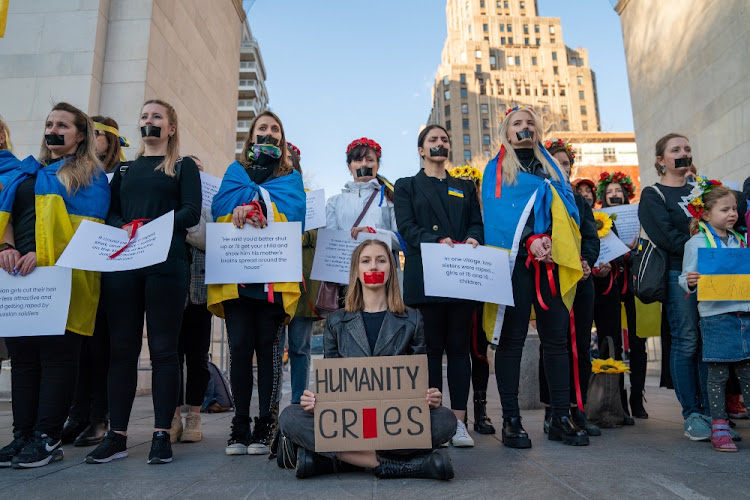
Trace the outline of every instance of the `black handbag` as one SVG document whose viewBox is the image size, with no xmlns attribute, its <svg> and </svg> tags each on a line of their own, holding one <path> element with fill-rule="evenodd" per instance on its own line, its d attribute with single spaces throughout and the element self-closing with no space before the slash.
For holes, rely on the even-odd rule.
<svg viewBox="0 0 750 500">
<path fill-rule="evenodd" d="M 668 255 L 666 251 L 656 246 L 648 237 L 642 227 L 638 249 L 633 256 L 631 282 L 633 294 L 646 305 L 655 302 L 664 302 L 667 296 L 669 261 Z M 666 205 L 665 197 L 656 186 L 649 186 L 657 191 Z"/>
</svg>

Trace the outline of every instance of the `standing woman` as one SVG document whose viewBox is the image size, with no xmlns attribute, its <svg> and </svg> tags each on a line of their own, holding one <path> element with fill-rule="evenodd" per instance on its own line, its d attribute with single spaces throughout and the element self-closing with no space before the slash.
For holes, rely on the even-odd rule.
<svg viewBox="0 0 750 500">
<path fill-rule="evenodd" d="M 271 410 L 280 386 L 281 366 L 277 351 L 283 325 L 289 323 L 294 314 L 300 294 L 299 283 L 248 284 L 208 285 L 208 308 L 216 315 L 226 319 L 230 350 L 230 377 L 235 406 L 231 432 L 225 452 L 229 455 L 258 455 L 268 453 L 273 421 Z M 282 123 L 276 115 L 268 110 L 258 115 L 251 123 L 240 160 L 230 165 L 213 200 L 212 211 L 217 222 L 230 222 L 241 229 L 247 222 L 257 228 L 265 227 L 268 219 L 276 222 L 293 221 L 305 222 L 306 198 L 301 175 L 287 162 L 288 151 Z M 250 406 L 253 389 L 253 355 L 257 358 L 259 414 L 251 434 Z M 271 199 L 265 199 L 261 189 L 267 192 Z"/>
<path fill-rule="evenodd" d="M 373 232 L 390 235 L 392 242 L 391 246 L 395 251 L 401 246 L 396 232 L 397 228 L 393 199 L 393 188 L 383 178 L 378 176 L 382 149 L 378 143 L 373 140 L 364 137 L 353 141 L 346 148 L 346 160 L 352 179 L 346 183 L 341 193 L 330 197 L 326 205 L 326 229 L 351 231 L 352 238 L 356 239 L 359 232 Z M 359 219 L 358 226 L 354 226 Z"/>
<path fill-rule="evenodd" d="M 109 363 L 109 327 L 107 321 L 105 308 L 101 304 L 97 312 L 94 336 L 83 338 L 78 370 L 78 376 L 75 393 L 68 418 L 63 429 L 62 444 L 73 442 L 76 446 L 92 446 L 100 443 L 108 429 L 109 414 L 108 409 L 107 378 Z M 128 141 L 120 137 L 117 122 L 112 118 L 94 115 L 93 120 L 97 156 L 107 174 L 112 173 L 124 158 L 121 146 Z"/>
<path fill-rule="evenodd" d="M 569 367 L 567 343 L 570 320 L 569 313 L 575 296 L 577 282 L 582 278 L 580 220 L 572 189 L 565 175 L 539 141 L 540 121 L 533 109 L 523 106 L 509 109 L 500 128 L 502 146 L 497 156 L 489 162 L 484 172 L 483 195 L 486 244 L 510 250 L 514 307 L 485 305 L 485 330 L 498 344 L 495 369 L 503 412 L 502 440 L 506 447 L 531 448 L 531 442 L 521 423 L 518 395 L 522 351 L 528 328 L 532 304 L 536 312 L 537 326 L 543 349 L 543 359 L 550 396 L 551 413 L 548 434 L 550 440 L 560 440 L 569 445 L 588 445 L 589 437 L 570 419 L 569 402 Z"/>
<path fill-rule="evenodd" d="M 482 216 L 474 182 L 451 177 L 445 169 L 451 146 L 447 130 L 439 125 L 429 125 L 418 135 L 418 151 L 425 165 L 415 176 L 400 179 L 396 184 L 395 193 L 396 220 L 401 234 L 406 242 L 406 258 L 404 276 L 404 302 L 411 307 L 419 309 L 423 316 L 428 361 L 429 385 L 442 391 L 442 359 L 444 351 L 447 356 L 447 375 L 452 409 L 458 421 L 456 432 L 451 441 L 456 447 L 472 447 L 474 443 L 465 426 L 466 411 L 471 377 L 470 348 L 472 328 L 472 316 L 477 304 L 472 301 L 429 296 L 425 296 L 421 250 L 420 243 L 440 243 L 452 246 L 462 243 L 470 244 L 475 247 L 483 242 Z"/>
<path fill-rule="evenodd" d="M 658 183 L 642 190 L 638 213 L 642 228 L 654 245 L 666 252 L 668 256 L 668 280 L 666 297 L 664 305 L 671 335 L 670 368 L 676 396 L 682 407 L 682 415 L 685 420 L 685 435 L 692 440 L 710 440 L 711 424 L 706 390 L 707 366 L 702 360 L 701 339 L 696 294 L 685 294 L 679 283 L 685 245 L 690 238 L 689 224 L 692 218 L 686 207 L 686 200 L 693 186 L 686 182 L 685 175 L 692 163 L 692 150 L 688 139 L 681 134 L 670 133 L 657 141 L 655 149 L 656 161 L 655 166 L 660 178 Z"/>
<path fill-rule="evenodd" d="M 26 276 L 38 266 L 52 266 L 65 248 L 83 219 L 104 223 L 109 203 L 110 190 L 95 153 L 93 122 L 81 110 L 67 103 L 58 103 L 46 119 L 45 134 L 38 161 L 30 157 L 20 162 L 7 149 L 0 152 L 0 267 L 9 274 Z M 73 270 L 70 308 L 64 335 L 16 337 L 6 339 L 13 367 L 11 371 L 14 440 L 0 451 L 0 466 L 20 468 L 39 467 L 63 458 L 60 438 L 74 392 L 82 336 L 92 336 L 99 297 L 99 273 Z"/>
<path fill-rule="evenodd" d="M 143 319 L 145 311 L 150 356 L 152 367 L 152 392 L 155 414 L 154 432 L 148 464 L 159 464 L 172 462 L 172 453 L 169 430 L 179 392 L 178 340 L 189 283 L 188 259 L 185 241 L 188 228 L 197 224 L 200 218 L 201 190 L 198 167 L 190 157 L 179 158 L 179 133 L 177 115 L 172 105 L 160 100 L 148 100 L 142 107 L 139 123 L 143 139 L 135 161 L 116 170 L 112 182 L 112 200 L 106 224 L 125 229 L 132 237 L 143 224 L 174 210 L 174 227 L 170 249 L 165 262 L 140 269 L 108 273 L 103 278 L 104 305 L 110 327 L 110 365 L 108 379 L 111 428 L 100 445 L 86 457 L 86 463 L 103 463 L 127 456 L 127 429 L 137 384 L 138 357 L 141 351 L 143 332 Z"/>
</svg>

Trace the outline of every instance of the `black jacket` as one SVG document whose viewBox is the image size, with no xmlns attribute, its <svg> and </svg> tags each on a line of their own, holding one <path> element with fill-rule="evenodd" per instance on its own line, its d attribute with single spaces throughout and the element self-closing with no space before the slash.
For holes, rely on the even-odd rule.
<svg viewBox="0 0 750 500">
<path fill-rule="evenodd" d="M 324 358 L 341 358 L 422 354 L 426 353 L 423 324 L 421 313 L 417 310 L 406 307 L 404 314 L 393 313 L 389 309 L 385 315 L 377 340 L 374 351 L 370 348 L 361 312 L 348 312 L 344 309 L 340 309 L 327 318 L 324 334 Z"/>
<path fill-rule="evenodd" d="M 463 241 L 472 237 L 483 244 L 483 224 L 477 192 L 473 182 L 447 176 L 448 187 L 461 191 L 464 197 L 449 196 L 447 214 L 432 181 L 422 170 L 416 176 L 399 179 L 395 186 L 394 200 L 396 219 L 399 232 L 406 242 L 404 280 L 404 301 L 410 305 L 428 302 L 452 302 L 457 299 L 425 296 L 420 243 L 439 243 L 442 239 L 449 237 L 457 241 Z"/>
<path fill-rule="evenodd" d="M 580 219 L 580 230 L 582 239 L 581 246 L 581 256 L 589 265 L 592 269 L 598 258 L 600 251 L 600 242 L 598 236 L 597 228 L 592 209 L 581 195 L 575 194 L 574 197 L 579 211 Z"/>
</svg>

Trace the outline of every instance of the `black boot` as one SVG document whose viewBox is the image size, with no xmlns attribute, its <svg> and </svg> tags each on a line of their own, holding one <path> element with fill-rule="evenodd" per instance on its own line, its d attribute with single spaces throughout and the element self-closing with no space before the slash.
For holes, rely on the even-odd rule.
<svg viewBox="0 0 750 500">
<path fill-rule="evenodd" d="M 633 417 L 641 419 L 647 419 L 649 416 L 644 407 L 643 404 L 644 399 L 642 393 L 636 393 L 635 391 L 631 391 L 630 402 L 631 413 Z"/>
<path fill-rule="evenodd" d="M 551 417 L 551 407 L 549 406 L 545 406 L 545 410 L 543 426 L 543 430 L 545 434 L 548 434 L 549 430 L 549 424 Z"/>
<path fill-rule="evenodd" d="M 318 475 L 332 474 L 336 472 L 335 459 L 322 455 L 316 453 L 303 447 L 299 447 L 297 450 L 296 476 L 301 479 Z"/>
<path fill-rule="evenodd" d="M 454 477 L 454 473 L 449 454 L 444 450 L 437 449 L 429 453 L 429 454 L 400 459 L 379 457 L 380 465 L 375 468 L 375 473 L 378 477 L 383 479 L 392 478 L 421 478 L 430 479 L 449 480 Z"/>
<path fill-rule="evenodd" d="M 64 424 L 61 436 L 62 444 L 68 444 L 73 443 L 76 438 L 87 428 L 89 422 L 76 419 L 68 418 Z"/>
<path fill-rule="evenodd" d="M 503 427 L 501 437 L 501 439 L 504 445 L 511 448 L 531 448 L 532 445 L 527 433 L 522 426 L 520 416 L 516 416 L 514 417 L 505 417 L 503 420 Z"/>
<path fill-rule="evenodd" d="M 577 426 L 585 431 L 587 435 L 592 436 L 601 436 L 601 431 L 599 427 L 591 423 L 587 418 L 584 412 L 576 407 L 571 409 L 571 417 L 573 421 Z"/>
<path fill-rule="evenodd" d="M 552 415 L 550 422 L 549 434 L 548 436 L 549 440 L 562 441 L 565 445 L 582 446 L 589 444 L 589 438 L 584 430 L 580 429 L 572 420 L 569 416 Z"/>
<path fill-rule="evenodd" d="M 474 431 L 481 434 L 495 434 L 496 431 L 490 419 L 487 414 L 486 407 L 486 391 L 474 391 Z"/>
<path fill-rule="evenodd" d="M 108 421 L 92 421 L 78 436 L 74 442 L 74 446 L 78 447 L 91 446 L 100 444 L 109 428 Z"/>
</svg>

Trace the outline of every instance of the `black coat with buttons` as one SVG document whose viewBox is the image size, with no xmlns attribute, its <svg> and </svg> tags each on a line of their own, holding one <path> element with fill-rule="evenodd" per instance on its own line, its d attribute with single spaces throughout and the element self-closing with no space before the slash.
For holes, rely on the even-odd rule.
<svg viewBox="0 0 750 500">
<path fill-rule="evenodd" d="M 421 250 L 420 243 L 438 243 L 448 236 L 457 241 L 464 241 L 470 237 L 483 244 L 483 227 L 481 211 L 477 192 L 473 181 L 454 178 L 448 175 L 446 181 L 449 187 L 463 193 L 463 197 L 448 196 L 448 208 L 447 213 L 432 180 L 421 170 L 416 176 L 399 179 L 396 183 L 394 197 L 395 212 L 398 229 L 406 244 L 404 278 L 404 300 L 407 305 L 414 305 L 431 302 L 452 302 L 458 299 L 425 296 Z"/>
</svg>

